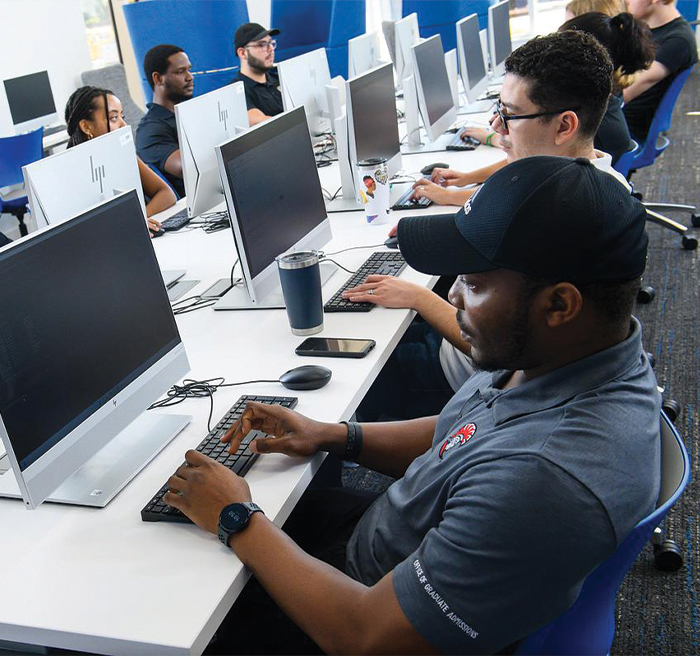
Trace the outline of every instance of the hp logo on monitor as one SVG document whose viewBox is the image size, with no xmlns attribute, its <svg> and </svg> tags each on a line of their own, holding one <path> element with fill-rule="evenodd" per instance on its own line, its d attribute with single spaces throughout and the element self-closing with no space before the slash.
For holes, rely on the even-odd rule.
<svg viewBox="0 0 700 656">
<path fill-rule="evenodd" d="M 220 102 L 217 102 L 218 114 L 218 118 L 219 122 L 224 124 L 224 129 L 228 132 L 227 128 L 228 110 L 224 109 L 222 110 Z"/>
<path fill-rule="evenodd" d="M 100 189 L 100 193 L 104 195 L 104 187 L 103 182 L 106 176 L 105 167 L 104 165 L 95 166 L 93 160 L 92 154 L 90 157 L 90 161 L 92 180 L 93 183 L 99 183 Z"/>
</svg>

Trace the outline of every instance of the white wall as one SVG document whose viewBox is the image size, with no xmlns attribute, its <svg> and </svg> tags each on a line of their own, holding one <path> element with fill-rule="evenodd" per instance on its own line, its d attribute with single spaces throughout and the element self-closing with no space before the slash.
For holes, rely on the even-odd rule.
<svg viewBox="0 0 700 656">
<path fill-rule="evenodd" d="M 0 78 L 5 79 L 48 69 L 57 109 L 61 121 L 66 101 L 70 95 L 80 84 L 80 76 L 82 72 L 91 68 L 86 33 L 82 15 L 80 0 L 0 0 L 0 24 L 2 28 L 0 39 Z M 4 91 L 0 87 L 0 134 L 14 133 Z"/>
</svg>

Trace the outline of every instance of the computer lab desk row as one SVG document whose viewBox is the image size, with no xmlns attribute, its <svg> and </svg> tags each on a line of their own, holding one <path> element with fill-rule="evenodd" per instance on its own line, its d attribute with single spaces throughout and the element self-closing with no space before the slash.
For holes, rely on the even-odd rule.
<svg viewBox="0 0 700 656">
<path fill-rule="evenodd" d="M 102 510 L 46 503 L 29 512 L 20 501 L 0 500 L 0 649 L 3 642 L 51 646 L 104 654 L 201 654 L 247 580 L 248 573 L 233 553 L 220 545 L 216 537 L 191 525 L 141 522 L 140 511 L 183 460 L 184 451 L 197 445 L 207 432 L 208 399 L 193 399 L 171 408 L 156 411 L 192 415 L 191 423 Z M 297 410 L 318 420 L 336 422 L 350 417 L 415 314 L 411 311 L 377 308 L 368 313 L 326 314 L 323 336 L 373 338 L 378 344 L 365 359 L 312 359 L 295 356 L 294 349 L 303 339 L 292 334 L 284 310 L 219 312 L 209 308 L 176 317 L 191 367 L 189 378 L 200 379 L 224 376 L 227 383 L 260 379 L 275 379 L 289 368 L 312 362 L 328 366 L 334 374 L 329 384 L 320 390 L 291 392 L 275 382 L 220 389 L 214 396 L 214 422 L 243 394 L 299 396 Z M 211 234 L 187 229 L 155 239 L 153 244 L 162 269 L 187 269 L 186 278 L 202 281 L 189 294 L 200 293 L 217 279 L 229 276 L 236 253 L 230 229 Z M 254 499 L 277 525 L 283 524 L 324 458 L 298 460 L 279 455 L 263 455 L 246 476 Z M 333 241 L 326 248 L 328 254 L 351 246 L 381 245 L 391 224 L 368 226 L 361 212 L 331 215 Z M 482 147 L 483 153 L 445 153 L 445 161 L 480 167 L 497 155 Z M 341 252 L 333 258 L 350 270 L 362 263 L 375 248 Z M 350 274 L 339 269 L 323 287 L 325 301 Z M 401 278 L 431 286 L 435 279 L 406 268 Z M 454 207 L 419 210 L 410 213 L 455 212 Z M 332 186 L 334 170 L 323 170 L 326 188 Z M 433 155 L 410 158 L 423 166 Z"/>
</svg>

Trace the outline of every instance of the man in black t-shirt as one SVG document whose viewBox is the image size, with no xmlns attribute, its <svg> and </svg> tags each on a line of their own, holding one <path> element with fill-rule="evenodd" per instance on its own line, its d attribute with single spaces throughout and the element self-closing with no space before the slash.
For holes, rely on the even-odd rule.
<svg viewBox="0 0 700 656">
<path fill-rule="evenodd" d="M 655 60 L 649 69 L 639 72 L 633 84 L 624 90 L 623 95 L 625 103 L 624 114 L 633 137 L 639 142 L 644 142 L 650 127 L 655 112 L 663 96 L 678 73 L 688 68 L 698 61 L 697 47 L 694 34 L 688 23 L 682 17 L 676 8 L 674 0 L 627 0 L 628 10 L 637 18 L 646 22 L 651 30 L 656 47 Z"/>
<path fill-rule="evenodd" d="M 144 59 L 144 71 L 149 84 L 153 90 L 153 102 L 147 106 L 149 110 L 140 123 L 136 135 L 136 146 L 138 155 L 144 162 L 157 168 L 182 198 L 185 194 L 182 176 L 182 164 L 174 109 L 175 105 L 192 97 L 194 86 L 194 78 L 191 72 L 191 63 L 186 53 L 178 46 L 163 44 L 150 48 Z"/>
<path fill-rule="evenodd" d="M 251 126 L 264 121 L 283 112 L 283 105 L 280 91 L 278 74 L 274 68 L 276 41 L 272 38 L 281 32 L 275 28 L 267 30 L 257 23 L 247 23 L 240 26 L 236 31 L 234 38 L 236 54 L 240 60 L 240 70 L 233 82 L 240 81 L 244 82 L 249 121 Z"/>
</svg>

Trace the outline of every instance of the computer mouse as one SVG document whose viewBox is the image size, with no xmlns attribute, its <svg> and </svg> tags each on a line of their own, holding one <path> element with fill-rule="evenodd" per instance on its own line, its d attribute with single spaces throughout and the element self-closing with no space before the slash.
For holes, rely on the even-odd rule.
<svg viewBox="0 0 700 656">
<path fill-rule="evenodd" d="M 384 243 L 384 244 L 387 248 L 394 249 L 398 249 L 399 247 L 398 238 L 397 236 L 394 236 L 387 238 Z"/>
<path fill-rule="evenodd" d="M 161 237 L 161 236 L 165 234 L 165 231 L 162 227 L 157 230 L 153 230 L 149 228 L 151 232 L 153 238 Z"/>
<path fill-rule="evenodd" d="M 332 371 L 326 367 L 315 365 L 302 365 L 286 372 L 279 377 L 279 381 L 284 387 L 294 390 L 313 390 L 323 388 L 330 380 L 332 375 Z"/>
<path fill-rule="evenodd" d="M 440 162 L 427 165 L 420 170 L 421 174 L 428 176 L 432 174 L 433 169 L 438 168 L 449 168 L 448 164 Z"/>
</svg>

